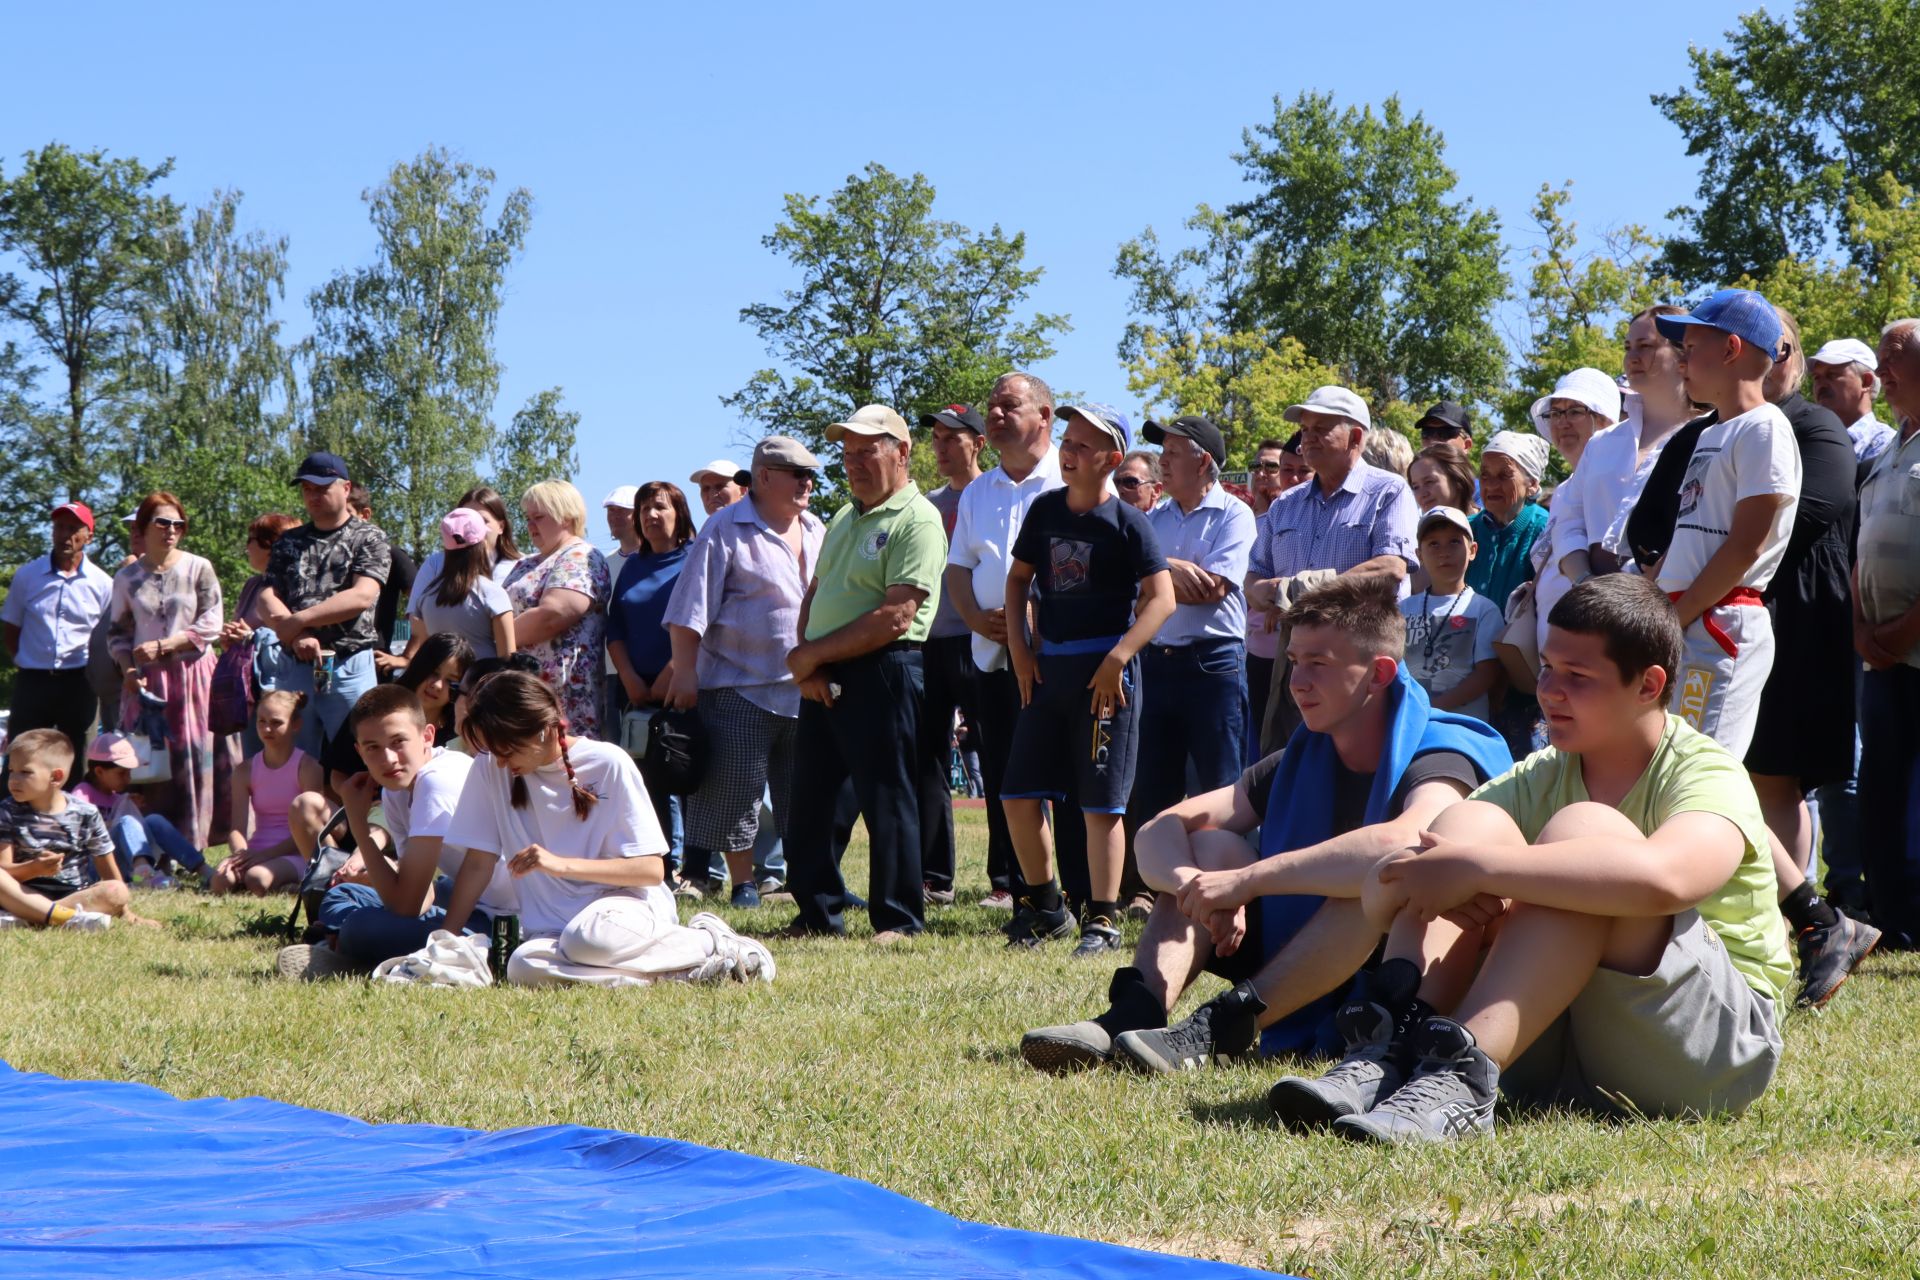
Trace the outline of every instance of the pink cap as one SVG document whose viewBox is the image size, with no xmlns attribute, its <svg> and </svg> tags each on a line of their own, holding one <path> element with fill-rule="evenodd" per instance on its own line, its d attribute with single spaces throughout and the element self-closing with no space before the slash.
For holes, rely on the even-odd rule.
<svg viewBox="0 0 1920 1280">
<path fill-rule="evenodd" d="M 441 523 L 442 546 L 449 550 L 478 545 L 486 541 L 489 530 L 480 512 L 467 508 L 456 508 L 444 517 Z"/>
<path fill-rule="evenodd" d="M 105 764 L 130 769 L 138 768 L 140 763 L 135 747 L 129 738 L 117 733 L 103 733 L 94 739 L 88 749 L 86 758 L 89 762 Z"/>
</svg>

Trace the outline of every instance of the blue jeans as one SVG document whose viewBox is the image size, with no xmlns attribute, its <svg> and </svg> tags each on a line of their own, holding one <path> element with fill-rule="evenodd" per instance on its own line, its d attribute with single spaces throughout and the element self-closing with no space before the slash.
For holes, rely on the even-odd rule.
<svg viewBox="0 0 1920 1280">
<path fill-rule="evenodd" d="M 378 682 L 373 649 L 367 649 L 337 663 L 328 691 L 323 694 L 315 692 L 312 665 L 292 660 L 288 654 L 279 671 L 279 688 L 307 694 L 309 700 L 296 741 L 300 748 L 317 759 L 324 745 L 339 732 L 357 699 Z"/>
<path fill-rule="evenodd" d="M 1141 653 L 1140 697 L 1142 704 L 1137 736 L 1138 748 L 1129 818 L 1136 827 L 1186 797 L 1190 764 L 1199 795 L 1232 784 L 1245 767 L 1242 735 L 1248 722 L 1245 647 L 1237 640 L 1216 640 L 1175 647 L 1149 644 Z"/>
<path fill-rule="evenodd" d="M 205 866 L 204 854 L 163 815 L 153 814 L 140 818 L 125 816 L 110 825 L 109 834 L 115 849 L 115 858 L 123 878 L 131 878 L 133 861 L 143 859 L 157 869 L 162 865 L 163 858 L 170 858 L 187 871 L 198 871 Z"/>
<path fill-rule="evenodd" d="M 445 906 L 453 888 L 450 878 L 440 875 L 434 883 L 434 905 L 419 917 L 405 916 L 387 908 L 374 888 L 364 884 L 344 884 L 325 891 L 316 920 L 320 927 L 337 935 L 336 949 L 356 968 L 370 969 L 387 959 L 408 955 L 424 946 L 430 933 L 447 927 Z M 491 918 L 476 908 L 466 923 L 465 933 L 487 933 Z"/>
</svg>

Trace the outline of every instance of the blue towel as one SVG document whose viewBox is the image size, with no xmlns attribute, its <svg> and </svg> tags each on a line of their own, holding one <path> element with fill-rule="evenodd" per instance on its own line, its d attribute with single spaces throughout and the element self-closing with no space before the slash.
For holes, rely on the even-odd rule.
<svg viewBox="0 0 1920 1280">
<path fill-rule="evenodd" d="M 1387 809 L 1409 764 L 1418 756 L 1439 750 L 1459 753 L 1473 761 L 1483 781 L 1512 768 L 1512 757 L 1499 733 L 1475 718 L 1432 709 L 1427 693 L 1401 667 L 1389 695 L 1390 728 L 1365 809 L 1365 824 L 1372 825 L 1392 818 Z M 1334 836 L 1333 813 L 1336 753 L 1332 737 L 1301 726 L 1291 736 L 1272 785 L 1261 831 L 1261 858 L 1310 847 Z M 1327 1053 L 1338 1047 L 1329 1018 L 1344 993 L 1333 993 L 1268 1026 L 1261 1041 L 1264 1054 L 1309 1050 Z M 1284 895 L 1260 899 L 1263 946 L 1269 956 L 1278 952 L 1325 901 L 1320 896 Z"/>
</svg>

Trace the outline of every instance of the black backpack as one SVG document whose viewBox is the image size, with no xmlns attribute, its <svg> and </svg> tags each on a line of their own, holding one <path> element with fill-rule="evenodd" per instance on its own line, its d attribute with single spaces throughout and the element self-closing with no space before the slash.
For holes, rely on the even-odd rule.
<svg viewBox="0 0 1920 1280">
<path fill-rule="evenodd" d="M 679 711 L 664 709 L 655 713 L 651 720 L 643 761 L 649 780 L 658 782 L 669 794 L 683 796 L 691 794 L 698 789 L 704 772 L 707 754 L 705 732 L 696 711 Z"/>
</svg>

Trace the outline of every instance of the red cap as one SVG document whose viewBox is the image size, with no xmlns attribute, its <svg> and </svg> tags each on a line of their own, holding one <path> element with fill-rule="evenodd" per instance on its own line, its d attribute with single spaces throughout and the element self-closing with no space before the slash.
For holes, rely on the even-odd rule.
<svg viewBox="0 0 1920 1280">
<path fill-rule="evenodd" d="M 62 513 L 70 514 L 90 530 L 95 529 L 95 519 L 89 507 L 83 503 L 76 501 L 71 501 L 55 507 L 51 514 L 56 516 Z"/>
</svg>

